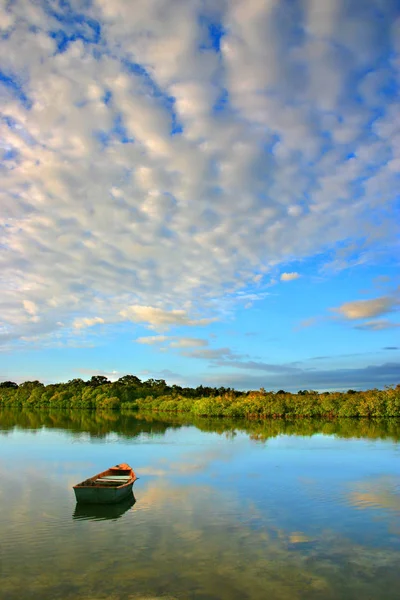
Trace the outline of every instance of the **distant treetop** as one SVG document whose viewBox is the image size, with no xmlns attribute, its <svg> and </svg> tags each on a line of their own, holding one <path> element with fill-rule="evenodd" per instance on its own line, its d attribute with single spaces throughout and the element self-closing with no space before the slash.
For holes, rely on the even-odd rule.
<svg viewBox="0 0 400 600">
<path fill-rule="evenodd" d="M 0 388 L 13 388 L 15 389 L 19 387 L 17 383 L 10 381 L 5 381 L 0 383 Z"/>
</svg>

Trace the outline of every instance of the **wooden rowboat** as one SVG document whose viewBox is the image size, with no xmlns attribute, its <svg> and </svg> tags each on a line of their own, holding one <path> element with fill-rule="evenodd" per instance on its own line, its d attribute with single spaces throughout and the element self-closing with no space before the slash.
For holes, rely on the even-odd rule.
<svg viewBox="0 0 400 600">
<path fill-rule="evenodd" d="M 84 481 L 73 486 L 77 502 L 79 503 L 102 504 L 114 504 L 121 501 L 132 493 L 132 487 L 137 478 L 133 470 L 129 465 L 122 463 L 106 470 L 89 478 Z"/>
</svg>

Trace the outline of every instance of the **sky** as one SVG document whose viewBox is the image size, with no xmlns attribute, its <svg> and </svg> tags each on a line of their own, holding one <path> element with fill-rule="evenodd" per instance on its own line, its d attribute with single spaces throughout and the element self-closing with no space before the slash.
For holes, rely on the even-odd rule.
<svg viewBox="0 0 400 600">
<path fill-rule="evenodd" d="M 170 384 L 226 386 L 241 389 L 330 390 L 365 389 L 400 383 L 400 279 L 399 275 L 400 171 L 400 1 L 391 0 L 0 0 L 0 380 L 22 381 L 36 379 L 48 383 L 101 374 L 115 380 L 129 372 L 143 379 L 162 378 Z"/>
</svg>

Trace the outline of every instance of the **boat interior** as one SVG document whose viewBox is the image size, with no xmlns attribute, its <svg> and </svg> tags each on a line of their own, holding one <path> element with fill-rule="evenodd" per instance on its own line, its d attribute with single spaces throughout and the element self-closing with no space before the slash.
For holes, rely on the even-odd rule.
<svg viewBox="0 0 400 600">
<path fill-rule="evenodd" d="M 135 479 L 135 475 L 129 465 L 121 464 L 107 470 L 76 485 L 76 487 L 101 486 L 104 487 L 119 487 Z"/>
<path fill-rule="evenodd" d="M 113 487 L 122 485 L 130 481 L 132 477 L 131 475 L 104 475 L 94 480 L 95 485 L 102 485 L 109 486 Z"/>
</svg>

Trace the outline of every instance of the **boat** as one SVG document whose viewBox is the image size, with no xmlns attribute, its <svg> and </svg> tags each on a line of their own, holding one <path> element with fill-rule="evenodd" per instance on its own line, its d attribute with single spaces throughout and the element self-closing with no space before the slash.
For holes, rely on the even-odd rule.
<svg viewBox="0 0 400 600">
<path fill-rule="evenodd" d="M 132 492 L 121 501 L 115 504 L 84 503 L 80 502 L 76 504 L 72 517 L 73 520 L 90 520 L 97 521 L 112 520 L 114 521 L 121 518 L 126 513 L 134 507 L 136 500 Z"/>
<path fill-rule="evenodd" d="M 132 494 L 132 487 L 137 478 L 133 470 L 128 464 L 122 463 L 95 475 L 73 486 L 77 502 L 79 503 L 98 504 L 115 504 L 126 498 Z"/>
</svg>

